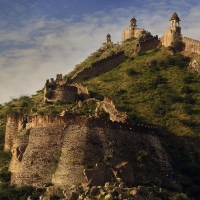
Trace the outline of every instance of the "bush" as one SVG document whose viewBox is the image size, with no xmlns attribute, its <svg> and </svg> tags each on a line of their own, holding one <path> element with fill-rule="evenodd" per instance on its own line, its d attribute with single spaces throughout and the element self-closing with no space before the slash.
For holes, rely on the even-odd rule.
<svg viewBox="0 0 200 200">
<path fill-rule="evenodd" d="M 53 90 L 50 89 L 46 91 L 45 97 L 49 99 L 51 99 L 53 95 Z"/>
<path fill-rule="evenodd" d="M 126 73 L 130 76 L 132 76 L 138 73 L 132 68 L 128 68 L 130 69 L 127 69 Z"/>
<path fill-rule="evenodd" d="M 181 89 L 182 94 L 183 93 L 190 94 L 194 91 L 188 86 L 183 86 Z"/>
<path fill-rule="evenodd" d="M 5 182 L 11 181 L 10 180 L 11 176 L 11 172 L 10 172 L 6 170 L 2 170 L 0 173 L 0 181 Z"/>
</svg>

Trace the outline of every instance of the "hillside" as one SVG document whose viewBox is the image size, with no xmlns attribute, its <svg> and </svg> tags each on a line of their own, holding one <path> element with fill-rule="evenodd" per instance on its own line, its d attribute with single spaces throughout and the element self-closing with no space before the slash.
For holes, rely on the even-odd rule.
<svg viewBox="0 0 200 200">
<path fill-rule="evenodd" d="M 166 48 L 155 48 L 148 51 L 132 54 L 133 48 L 137 44 L 137 39 L 133 38 L 127 40 L 121 45 L 105 44 L 76 67 L 72 72 L 65 76 L 66 80 L 71 78 L 74 74 L 83 69 L 90 66 L 94 62 L 113 54 L 119 51 L 124 50 L 126 58 L 125 61 L 111 71 L 94 78 L 86 79 L 76 81 L 87 88 L 92 98 L 102 101 L 104 96 L 108 97 L 113 100 L 116 107 L 120 112 L 126 112 L 128 117 L 127 122 L 132 123 L 144 124 L 150 126 L 158 127 L 157 135 L 160 140 L 162 145 L 170 156 L 171 164 L 178 180 L 183 189 L 183 193 L 196 199 L 200 199 L 200 146 L 200 137 L 199 133 L 200 127 L 200 79 L 198 74 L 191 71 L 188 67 L 191 57 L 200 62 L 200 56 L 196 54 L 192 54 L 185 56 L 180 53 L 173 53 Z M 0 189 L 2 192 L 8 185 L 9 178 L 8 165 L 11 154 L 3 151 L 4 136 L 7 114 L 17 112 L 22 114 L 41 115 L 47 114 L 56 116 L 66 109 L 79 109 L 79 116 L 86 116 L 95 115 L 95 110 L 96 106 L 95 102 L 90 103 L 82 102 L 82 108 L 75 102 L 64 103 L 59 101 L 43 103 L 43 89 L 36 94 L 30 97 L 22 96 L 0 106 L 0 127 L 1 151 L 0 162 L 1 172 L 0 176 L 1 180 Z M 19 196 L 26 191 L 28 195 L 35 189 L 25 188 L 19 189 L 9 188 L 8 193 L 12 192 Z M 155 181 L 144 180 L 138 183 L 152 187 Z M 166 186 L 166 189 L 173 198 L 173 189 Z M 133 170 L 140 170 L 142 174 L 146 168 L 136 168 L 140 165 L 134 163 L 137 167 Z M 103 113 L 99 118 L 108 119 L 107 113 Z M 146 176 L 152 178 L 152 171 L 148 171 Z M 184 195 L 178 199 L 189 199 Z M 149 162 L 144 162 L 144 164 L 149 164 Z"/>
</svg>

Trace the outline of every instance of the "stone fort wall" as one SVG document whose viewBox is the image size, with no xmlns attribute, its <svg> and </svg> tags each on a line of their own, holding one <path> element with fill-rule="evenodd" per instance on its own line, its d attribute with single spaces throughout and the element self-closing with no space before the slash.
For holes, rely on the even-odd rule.
<svg viewBox="0 0 200 200">
<path fill-rule="evenodd" d="M 183 37 L 182 40 L 185 44 L 185 51 L 196 53 L 200 54 L 200 41 L 185 37 Z"/>
<path fill-rule="evenodd" d="M 90 127 L 92 126 L 102 128 L 118 129 L 136 132 L 144 133 L 153 134 L 157 132 L 157 129 L 154 127 L 142 124 L 136 124 L 132 123 L 132 124 L 128 123 L 116 122 L 102 120 L 98 118 L 89 118 L 78 116 L 76 116 L 70 113 L 63 116 L 40 115 L 28 116 L 26 115 L 24 116 L 20 114 L 16 113 L 12 113 L 7 116 L 6 132 L 5 137 L 5 150 L 11 150 L 13 146 L 13 141 L 17 135 L 21 132 L 26 132 L 26 130 L 30 130 L 34 128 L 39 128 L 57 126 L 61 126 L 65 127 L 71 124 L 76 125 L 78 125 L 84 127 Z"/>
<path fill-rule="evenodd" d="M 66 83 L 62 78 L 62 74 L 57 74 L 57 76 L 55 82 L 53 78 L 52 78 L 46 81 L 44 88 L 44 101 L 52 101 L 54 102 L 59 100 L 65 102 L 69 102 L 76 101 L 78 97 L 78 91 L 77 87 L 68 85 L 66 85 Z M 46 95 L 49 93 L 51 93 L 50 95 Z"/>
<path fill-rule="evenodd" d="M 144 52 L 150 50 L 159 46 L 160 42 L 160 40 L 159 40 L 157 35 L 155 36 L 154 36 L 150 38 L 139 41 L 136 45 L 135 49 L 133 51 L 134 53 L 139 52 Z"/>
<path fill-rule="evenodd" d="M 91 66 L 87 68 L 85 68 L 81 71 L 77 72 L 68 82 L 75 82 L 78 80 L 82 79 L 86 79 L 98 76 L 104 73 L 108 72 L 122 63 L 125 59 L 124 51 L 121 51 L 111 56 L 109 56 L 106 58 L 100 60 L 91 64 Z"/>
<path fill-rule="evenodd" d="M 127 161 L 135 155 L 142 149 L 149 153 L 149 159 L 156 163 L 154 167 L 160 166 L 160 173 L 167 169 L 166 174 L 174 172 L 169 162 L 168 156 L 162 147 L 157 136 L 152 133 L 156 132 L 156 128 L 136 124 L 120 123 L 108 121 L 104 121 L 99 119 L 74 116 L 61 117 L 49 116 L 22 116 L 19 114 L 9 114 L 6 129 L 6 140 L 7 150 L 11 149 L 12 155 L 12 159 L 9 168 L 11 172 L 11 184 L 16 186 L 29 185 L 37 187 L 41 187 L 46 183 L 51 182 L 57 186 L 64 187 L 70 185 L 82 183 L 86 183 L 87 181 L 83 173 L 84 169 L 101 161 L 106 157 L 109 157 L 111 162 L 117 163 L 123 161 Z M 26 120 L 26 127 L 21 131 L 21 121 Z M 12 145 L 8 145 L 10 137 L 7 136 L 12 133 Z M 167 166 L 163 170 L 161 166 Z"/>
<path fill-rule="evenodd" d="M 133 37 L 137 38 L 141 36 L 143 34 L 147 32 L 142 28 L 138 28 L 130 29 L 132 28 L 127 28 L 125 29 L 124 30 L 122 36 L 122 41 L 126 41 L 125 40 L 130 38 Z"/>
</svg>

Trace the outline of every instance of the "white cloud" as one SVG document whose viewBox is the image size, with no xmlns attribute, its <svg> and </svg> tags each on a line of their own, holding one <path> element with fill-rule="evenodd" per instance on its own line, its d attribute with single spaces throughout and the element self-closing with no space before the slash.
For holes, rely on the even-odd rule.
<svg viewBox="0 0 200 200">
<path fill-rule="evenodd" d="M 129 26 L 130 17 L 136 17 L 138 23 L 138 27 L 144 28 L 149 31 L 154 35 L 162 36 L 164 32 L 169 26 L 169 20 L 175 9 L 181 18 L 182 33 L 186 36 L 200 40 L 200 29 L 198 23 L 200 6 L 192 7 L 188 7 L 187 13 L 184 9 L 178 9 L 181 5 L 174 1 L 169 5 L 165 2 L 144 0 L 144 7 L 139 9 L 135 6 L 124 8 L 111 9 L 109 14 L 102 11 L 89 15 L 80 16 L 80 21 L 74 21 L 73 18 L 57 19 L 56 18 L 48 19 L 44 17 L 24 20 L 23 25 L 16 30 L 0 30 L 0 41 L 2 45 L 12 44 L 12 48 L 8 48 L 1 50 L 0 59 L 0 104 L 10 100 L 10 97 L 17 97 L 23 94 L 34 94 L 34 92 L 42 88 L 47 78 L 55 78 L 57 73 L 66 74 L 73 70 L 74 66 L 82 61 L 100 46 L 105 40 L 107 33 L 111 33 L 111 37 L 114 42 L 121 41 L 122 33 L 123 29 Z M 183 1 L 183 7 L 188 6 L 187 1 Z"/>
</svg>

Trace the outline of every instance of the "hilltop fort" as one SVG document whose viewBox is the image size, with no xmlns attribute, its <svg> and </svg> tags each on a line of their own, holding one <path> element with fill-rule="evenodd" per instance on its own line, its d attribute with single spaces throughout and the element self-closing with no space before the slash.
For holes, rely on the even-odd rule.
<svg viewBox="0 0 200 200">
<path fill-rule="evenodd" d="M 44 101 L 54 102 L 59 100 L 65 102 L 77 101 L 80 96 L 80 87 L 75 86 L 70 84 L 74 83 L 94 77 L 96 77 L 107 72 L 120 65 L 126 58 L 124 51 L 120 51 L 111 55 L 92 63 L 90 66 L 86 66 L 83 70 L 79 70 L 69 79 L 64 81 L 61 74 L 58 74 L 55 81 L 53 78 L 46 81 L 44 89 Z M 181 43 L 181 50 L 186 51 L 192 53 L 196 53 L 200 54 L 200 41 L 185 37 L 182 36 L 181 32 L 180 21 L 181 21 L 177 13 L 174 13 L 170 19 L 170 27 L 164 32 L 164 36 L 158 39 L 158 35 L 154 36 L 143 28 L 137 28 L 137 21 L 134 17 L 130 21 L 130 26 L 124 30 L 122 36 L 123 42 L 131 38 L 137 38 L 137 42 L 135 46 L 133 46 L 133 53 L 143 52 L 160 46 L 169 47 L 176 45 Z M 113 44 L 111 40 L 111 35 L 107 33 L 105 44 Z M 81 96 L 85 96 L 84 91 Z M 87 92 L 86 97 L 88 94 L 88 90 Z"/>
<path fill-rule="evenodd" d="M 158 137 L 159 131 L 155 127 L 144 124 L 136 124 L 128 122 L 126 113 L 119 113 L 115 107 L 114 102 L 105 96 L 103 101 L 91 97 L 90 93 L 87 88 L 80 84 L 81 81 L 97 77 L 114 69 L 127 60 L 126 50 L 119 49 L 121 45 L 117 44 L 118 50 L 98 60 L 94 60 L 86 66 L 75 71 L 71 76 L 63 78 L 62 74 L 57 74 L 56 79 L 51 78 L 46 80 L 44 87 L 43 101 L 39 102 L 43 105 L 46 103 L 52 107 L 59 103 L 66 105 L 71 103 L 79 107 L 83 107 L 83 102 L 88 106 L 92 102 L 96 107 L 96 115 L 81 116 L 79 112 L 65 110 L 58 116 L 34 114 L 25 115 L 14 113 L 8 115 L 5 136 L 5 150 L 12 151 L 12 159 L 10 164 L 11 178 L 11 184 L 18 186 L 29 185 L 41 187 L 46 183 L 50 182 L 58 186 L 62 186 L 85 183 L 97 186 L 102 185 L 113 180 L 120 182 L 123 176 L 119 177 L 115 176 L 114 168 L 120 163 L 132 161 L 132 156 L 144 150 L 149 156 L 149 168 L 156 170 L 152 179 L 158 181 L 162 175 L 168 181 L 170 186 L 179 191 L 181 187 L 175 176 L 171 165 L 169 156 L 161 144 Z M 134 38 L 135 43 L 131 43 L 131 56 L 141 52 L 160 47 L 166 48 L 175 46 L 181 43 L 182 51 L 200 54 L 200 42 L 189 38 L 183 37 L 181 33 L 180 18 L 175 12 L 170 19 L 170 27 L 166 30 L 163 37 L 154 36 L 149 32 L 142 28 L 137 28 L 137 21 L 134 17 L 130 21 L 130 26 L 123 31 L 122 38 L 124 43 L 129 39 Z M 145 180 L 144 175 L 138 172 L 137 176 L 132 174 L 133 179 L 129 182 L 131 186 L 136 186 L 139 179 Z M 107 34 L 105 43 L 100 51 L 103 52 L 110 45 L 114 45 L 111 40 L 111 35 Z M 103 162 L 107 166 L 99 167 L 95 172 L 88 168 L 99 162 Z M 103 107 L 110 120 L 100 118 L 98 114 Z M 128 74 L 122 73 L 123 77 Z"/>
</svg>

